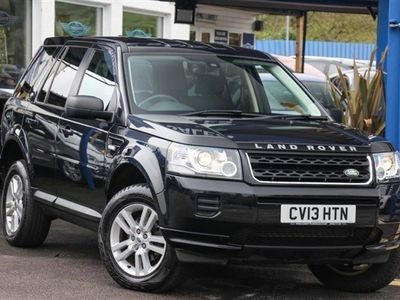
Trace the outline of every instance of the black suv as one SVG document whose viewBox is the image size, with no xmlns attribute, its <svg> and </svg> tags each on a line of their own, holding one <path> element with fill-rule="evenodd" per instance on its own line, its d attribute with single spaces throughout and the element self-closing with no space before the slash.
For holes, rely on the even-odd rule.
<svg viewBox="0 0 400 300">
<path fill-rule="evenodd" d="M 400 157 L 391 144 L 378 137 L 367 137 L 352 129 L 336 123 L 290 72 L 270 56 L 256 51 L 213 44 L 158 39 L 114 37 L 94 38 L 48 38 L 34 58 L 4 108 L 1 125 L 1 167 L 4 185 L 1 206 L 2 223 L 5 239 L 13 246 L 32 247 L 41 245 L 45 241 L 52 219 L 59 218 L 98 231 L 100 254 L 110 275 L 122 286 L 143 291 L 163 291 L 181 281 L 185 263 L 257 263 L 262 260 L 273 262 L 306 263 L 319 280 L 331 287 L 348 291 L 367 292 L 382 288 L 394 280 L 399 268 L 399 220 Z M 269 91 L 261 82 L 262 73 L 275 79 L 279 90 Z"/>
</svg>

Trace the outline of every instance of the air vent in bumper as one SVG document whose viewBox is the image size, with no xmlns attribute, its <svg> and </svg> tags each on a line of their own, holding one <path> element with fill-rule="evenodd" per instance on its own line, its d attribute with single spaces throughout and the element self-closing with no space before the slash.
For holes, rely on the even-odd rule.
<svg viewBox="0 0 400 300">
<path fill-rule="evenodd" d="M 258 228 L 257 232 L 252 233 L 247 241 L 248 244 L 254 244 L 292 246 L 337 246 L 364 245 L 373 244 L 379 241 L 381 235 L 381 231 L 375 228 L 367 227 L 330 226 L 272 226 L 265 228 Z"/>
<path fill-rule="evenodd" d="M 218 196 L 204 195 L 198 195 L 196 199 L 196 214 L 197 216 L 206 217 L 210 218 L 215 216 L 220 213 L 220 201 Z"/>
</svg>

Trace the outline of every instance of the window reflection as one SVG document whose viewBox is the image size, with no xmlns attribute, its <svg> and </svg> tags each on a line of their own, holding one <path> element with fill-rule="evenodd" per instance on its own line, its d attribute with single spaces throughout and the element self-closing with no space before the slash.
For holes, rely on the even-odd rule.
<svg viewBox="0 0 400 300">
<path fill-rule="evenodd" d="M 104 101 L 104 108 L 107 108 L 114 94 L 116 85 L 115 81 L 111 55 L 108 52 L 97 50 L 94 55 L 91 61 L 87 70 L 86 70 L 80 86 L 79 95 L 85 95 L 94 96 Z"/>
</svg>

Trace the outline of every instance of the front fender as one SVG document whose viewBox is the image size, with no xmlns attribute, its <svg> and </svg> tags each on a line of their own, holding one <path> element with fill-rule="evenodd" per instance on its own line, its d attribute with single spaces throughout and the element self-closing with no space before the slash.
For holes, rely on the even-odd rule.
<svg viewBox="0 0 400 300">
<path fill-rule="evenodd" d="M 147 143 L 137 141 L 131 144 L 129 144 L 121 151 L 120 155 L 114 157 L 110 170 L 110 175 L 107 182 L 107 194 L 109 189 L 111 180 L 116 172 L 121 168 L 128 164 L 138 169 L 145 179 L 150 189 L 153 196 L 157 201 L 157 204 L 159 211 L 162 215 L 166 214 L 166 203 L 163 192 L 164 190 L 165 166 L 166 158 L 166 150 L 169 144 L 170 143 L 157 138 L 157 143 L 150 143 L 150 141 Z"/>
</svg>

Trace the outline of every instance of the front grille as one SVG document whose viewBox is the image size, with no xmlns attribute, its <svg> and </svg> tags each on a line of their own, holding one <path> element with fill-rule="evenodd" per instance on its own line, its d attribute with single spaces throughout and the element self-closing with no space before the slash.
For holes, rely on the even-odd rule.
<svg viewBox="0 0 400 300">
<path fill-rule="evenodd" d="M 338 155 L 333 154 L 327 155 L 322 155 L 317 153 L 309 154 L 290 154 L 254 152 L 248 152 L 247 154 L 254 178 L 262 183 L 311 183 L 334 184 L 365 184 L 369 183 L 371 179 L 370 160 L 367 155 L 344 154 Z M 345 174 L 346 169 L 356 169 L 360 175 L 352 177 Z"/>
<path fill-rule="evenodd" d="M 274 226 L 269 228 L 261 229 L 257 232 L 251 235 L 247 241 L 249 245 L 255 244 L 270 245 L 283 245 L 287 246 L 291 245 L 314 246 L 333 246 L 356 245 L 366 245 L 375 243 L 380 240 L 381 232 L 375 228 L 363 227 L 333 226 Z"/>
</svg>

